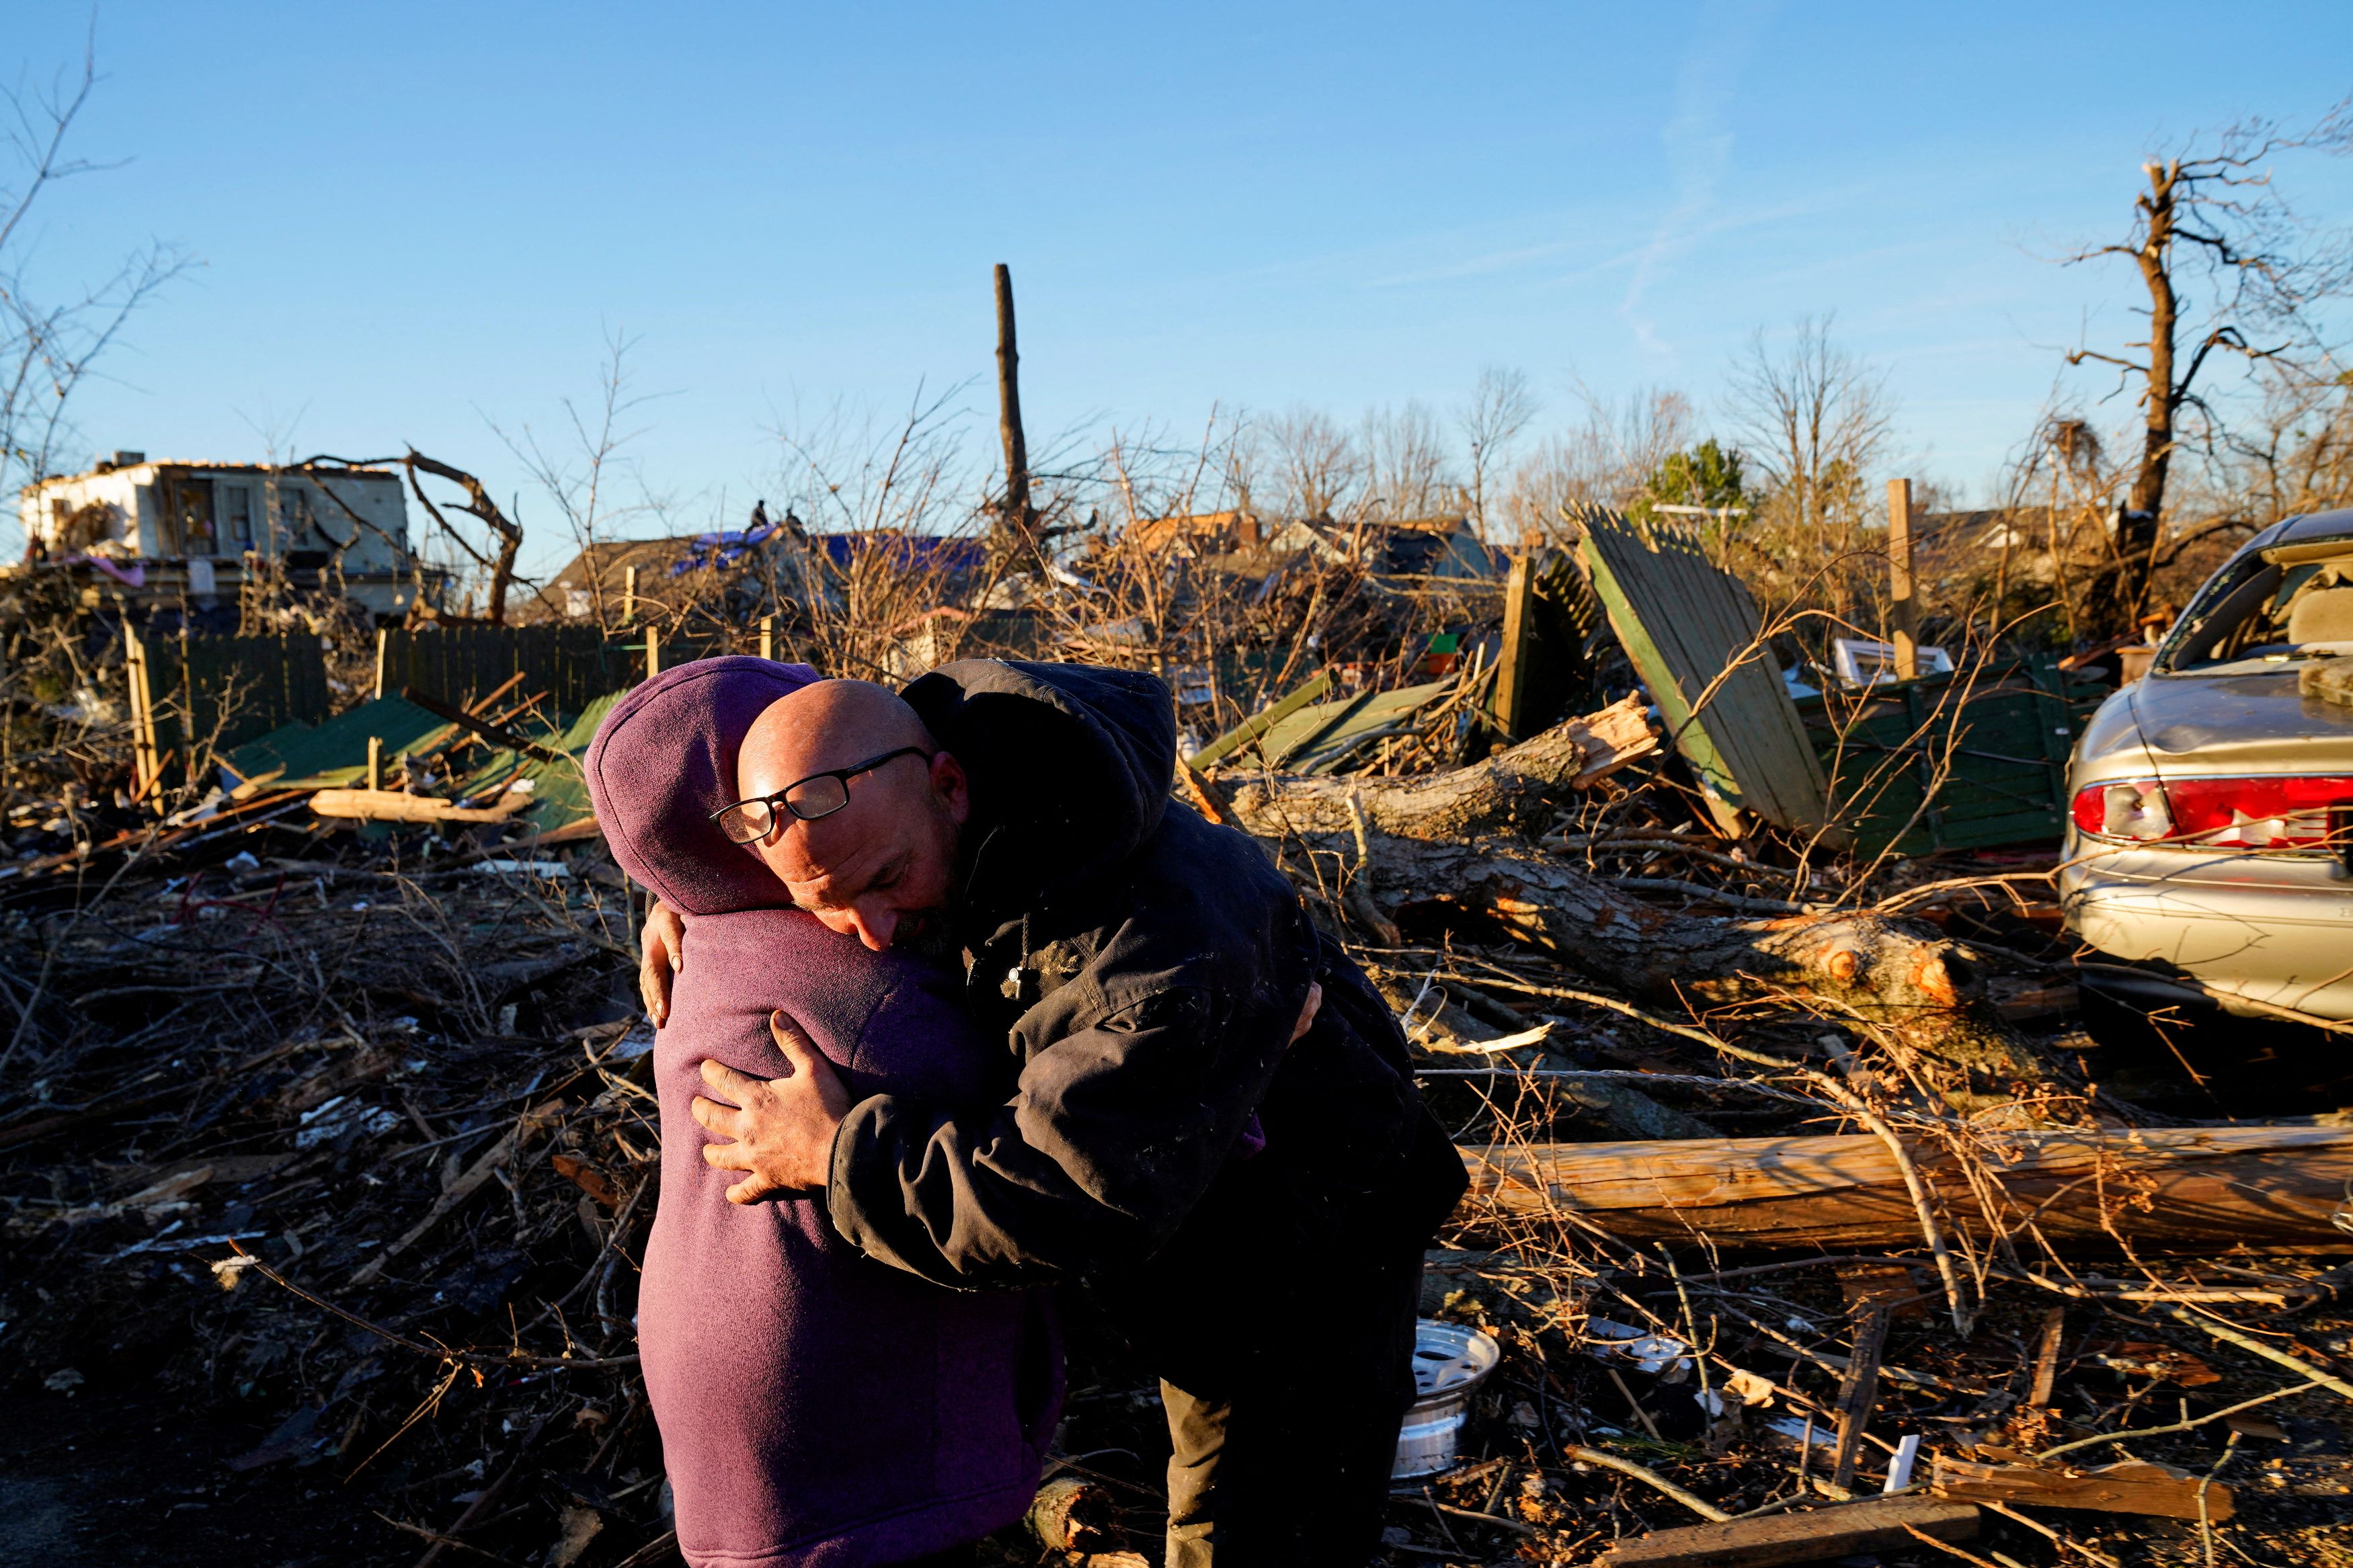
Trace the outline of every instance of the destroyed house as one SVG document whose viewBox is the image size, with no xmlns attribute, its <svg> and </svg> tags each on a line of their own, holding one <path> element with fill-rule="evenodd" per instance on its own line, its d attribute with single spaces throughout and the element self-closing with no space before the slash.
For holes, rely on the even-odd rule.
<svg viewBox="0 0 2353 1568">
<path fill-rule="evenodd" d="M 1264 547 L 1265 534 L 1260 517 L 1247 510 L 1230 510 L 1138 519 L 1125 529 L 1125 538 L 1146 553 L 1174 552 L 1207 556 L 1257 551 Z"/>
<path fill-rule="evenodd" d="M 65 571 L 87 576 L 86 601 L 114 595 L 142 606 L 186 601 L 200 608 L 234 596 L 248 578 L 263 570 L 281 571 L 295 587 L 335 587 L 378 616 L 404 616 L 419 599 L 437 606 L 448 574 L 417 560 L 409 550 L 403 475 L 387 468 L 291 469 L 266 464 L 149 461 L 142 452 L 116 452 L 80 475 L 45 478 L 23 488 L 19 505 L 27 553 L 13 572 Z"/>
<path fill-rule="evenodd" d="M 615 625 L 679 614 L 718 590 L 736 612 L 751 615 L 776 601 L 839 600 L 840 582 L 859 573 L 877 571 L 931 579 L 932 597 L 940 604 L 958 603 L 979 585 L 987 563 L 984 542 L 959 536 L 918 535 L 889 531 L 809 534 L 790 515 L 779 521 L 757 521 L 746 529 L 592 544 L 559 571 L 537 596 L 534 618 L 580 620 L 593 617 Z"/>
<path fill-rule="evenodd" d="M 1499 579 L 1508 567 L 1509 553 L 1483 543 L 1477 536 L 1467 517 L 1453 516 L 1387 522 L 1343 523 L 1322 519 L 1292 521 L 1268 540 L 1267 548 L 1277 554 L 1311 553 L 1327 562 L 1359 561 L 1375 575 L 1480 580 Z"/>
<path fill-rule="evenodd" d="M 792 540 L 786 523 L 765 523 L 744 529 L 638 540 L 611 541 L 589 544 L 551 579 L 536 597 L 533 618 L 627 624 L 644 615 L 661 616 L 707 594 L 715 579 L 730 591 L 740 586 L 755 597 L 764 595 L 771 577 L 788 568 L 797 582 L 797 558 L 786 550 Z"/>
</svg>

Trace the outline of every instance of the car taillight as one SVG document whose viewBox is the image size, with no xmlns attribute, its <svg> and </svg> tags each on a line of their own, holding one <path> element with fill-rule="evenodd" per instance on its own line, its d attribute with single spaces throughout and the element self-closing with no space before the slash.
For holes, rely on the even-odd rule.
<svg viewBox="0 0 2353 1568">
<path fill-rule="evenodd" d="M 2078 792 L 2073 802 L 2073 823 L 2085 834 L 2112 840 L 2171 843 L 2221 848 L 2311 848 L 2341 847 L 2352 824 L 2347 808 L 2353 807 L 2353 776 L 2261 777 L 2127 781 L 2092 785 Z"/>
</svg>

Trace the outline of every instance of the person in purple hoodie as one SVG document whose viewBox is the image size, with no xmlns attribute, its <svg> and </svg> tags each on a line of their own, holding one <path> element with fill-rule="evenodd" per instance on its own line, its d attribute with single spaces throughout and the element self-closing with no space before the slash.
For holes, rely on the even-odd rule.
<svg viewBox="0 0 2353 1568">
<path fill-rule="evenodd" d="M 953 1291 L 863 1256 L 829 1224 L 822 1194 L 750 1207 L 723 1201 L 731 1177 L 705 1163 L 691 1109 L 706 1059 L 766 1079 L 788 1072 L 780 1030 L 795 1027 L 860 1094 L 987 1095 L 999 1067 L 965 1018 L 958 977 L 908 952 L 871 952 L 791 907 L 788 893 L 751 852 L 728 841 L 710 818 L 731 799 L 739 747 L 761 710 L 818 677 L 807 667 L 731 657 L 681 665 L 635 689 L 602 724 L 586 757 L 587 785 L 608 843 L 625 871 L 681 917 L 698 952 L 698 984 L 663 1019 L 653 1054 L 663 1137 L 659 1199 L 642 1270 L 638 1324 L 647 1390 L 662 1437 L 681 1552 L 697 1568 L 849 1568 L 929 1560 L 1022 1518 L 1033 1496 L 1060 1396 L 1060 1352 L 1045 1294 Z"/>
</svg>

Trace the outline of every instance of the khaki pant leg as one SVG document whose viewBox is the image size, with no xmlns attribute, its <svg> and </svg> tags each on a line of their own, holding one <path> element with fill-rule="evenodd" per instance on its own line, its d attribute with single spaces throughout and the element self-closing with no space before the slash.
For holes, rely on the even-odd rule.
<svg viewBox="0 0 2353 1568">
<path fill-rule="evenodd" d="M 1224 1452 L 1227 1423 L 1231 1414 L 1230 1402 L 1196 1397 L 1164 1379 L 1159 1384 L 1173 1448 L 1167 1472 L 1169 1511 L 1165 1568 L 1213 1568 L 1215 1543 L 1215 1491 L 1218 1464 Z"/>
</svg>

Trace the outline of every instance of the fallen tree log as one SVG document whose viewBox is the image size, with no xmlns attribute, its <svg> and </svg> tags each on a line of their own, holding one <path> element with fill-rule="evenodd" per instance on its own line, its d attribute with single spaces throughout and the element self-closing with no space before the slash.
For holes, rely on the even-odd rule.
<svg viewBox="0 0 2353 1568">
<path fill-rule="evenodd" d="M 1643 995 L 1708 1006 L 1790 996 L 1816 1000 L 1834 1017 L 1847 1011 L 1899 1031 L 1908 1042 L 1940 1058 L 2010 1080 L 2046 1079 L 2051 1071 L 1993 1005 L 1969 950 L 1933 931 L 1865 911 L 1737 920 L 1671 911 L 1643 902 L 1603 879 L 1521 845 L 1477 847 L 1385 838 L 1373 843 L 1368 872 L 1372 897 L 1397 917 L 1419 907 L 1445 906 L 1488 920 L 1595 980 Z"/>
<path fill-rule="evenodd" d="M 1998 1233 L 2073 1247 L 2115 1247 L 2120 1237 L 2143 1249 L 2199 1251 L 2228 1247 L 2304 1247 L 2348 1240 L 2330 1221 L 2353 1177 L 2353 1128 L 2259 1124 L 2232 1127 L 2075 1130 L 2005 1134 L 1973 1156 L 1984 1181 L 1974 1184 L 1951 1152 L 1926 1141 L 1908 1147 L 1934 1194 L 1940 1226 L 1986 1243 Z M 1921 1227 L 1893 1155 L 1876 1135 L 1471 1147 L 1461 1151 L 1472 1181 L 1470 1199 L 1517 1215 L 1563 1212 L 1625 1242 L 1704 1240 L 1721 1248 L 1860 1250 L 1920 1244 Z"/>
<path fill-rule="evenodd" d="M 1348 801 L 1355 795 L 1369 829 L 1381 834 L 1424 840 L 1459 840 L 1487 833 L 1548 826 L 1563 790 L 1581 790 L 1657 749 L 1660 742 L 1639 699 L 1631 695 L 1610 707 L 1559 725 L 1482 761 L 1426 775 L 1399 779 L 1347 780 L 1320 777 L 1243 775 L 1229 785 L 1233 808 L 1252 832 L 1270 837 L 1338 835 L 1353 831 Z"/>
</svg>

